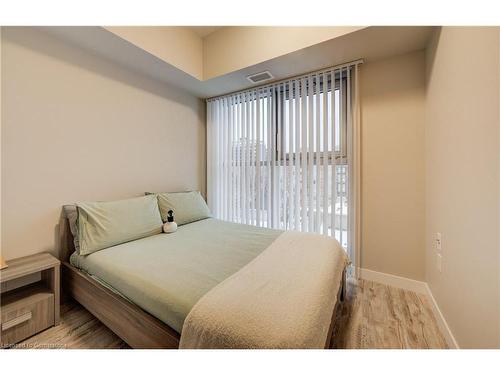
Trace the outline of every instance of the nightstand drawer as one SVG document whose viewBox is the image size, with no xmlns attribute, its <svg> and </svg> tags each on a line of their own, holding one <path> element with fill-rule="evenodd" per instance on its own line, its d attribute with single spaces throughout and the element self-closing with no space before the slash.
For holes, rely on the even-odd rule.
<svg viewBox="0 0 500 375">
<path fill-rule="evenodd" d="M 45 289 L 36 287 L 29 289 L 25 289 L 23 294 L 21 299 L 13 298 L 17 296 L 6 296 L 2 299 L 0 337 L 1 346 L 4 347 L 16 343 L 49 327 L 54 325 L 54 295 Z"/>
</svg>

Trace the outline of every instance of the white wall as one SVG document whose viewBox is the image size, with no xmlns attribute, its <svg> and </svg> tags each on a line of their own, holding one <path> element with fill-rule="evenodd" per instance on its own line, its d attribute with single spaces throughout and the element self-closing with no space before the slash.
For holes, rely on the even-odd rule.
<svg viewBox="0 0 500 375">
<path fill-rule="evenodd" d="M 54 251 L 57 226 L 62 205 L 84 200 L 111 200 L 141 195 L 145 191 L 157 191 L 191 189 L 205 190 L 205 122 L 204 103 L 195 97 L 127 70 L 34 29 L 4 27 L 2 34 L 2 228 L 2 255 L 7 259 L 44 251 Z"/>
<path fill-rule="evenodd" d="M 424 232 L 424 122 L 425 100 L 425 56 L 422 50 L 374 62 L 365 63 L 361 67 L 360 90 L 362 123 L 361 128 L 361 197 L 362 205 L 361 230 L 362 242 L 361 267 L 380 272 L 421 280 L 425 279 Z"/>
<path fill-rule="evenodd" d="M 500 83 L 499 81 L 498 88 L 498 124 L 497 137 L 498 141 L 497 146 L 497 206 L 497 251 L 498 261 L 497 276 L 498 280 L 497 301 L 499 313 L 500 311 Z M 500 77 L 500 27 L 497 28 L 498 36 L 498 77 Z M 498 342 L 497 347 L 500 348 L 500 313 L 498 315 Z"/>
<path fill-rule="evenodd" d="M 188 27 L 145 26 L 109 26 L 104 29 L 106 29 L 151 54 L 165 61 L 198 79 L 203 81 L 203 39 Z"/>
<path fill-rule="evenodd" d="M 224 27 L 205 37 L 203 41 L 203 78 L 206 80 L 248 67 L 325 41 L 339 37 L 364 28 L 365 27 L 341 26 L 319 27 L 292 27 L 235 26 L 231 27 Z"/>
<path fill-rule="evenodd" d="M 466 348 L 496 347 L 499 343 L 499 284 L 498 280 L 499 266 L 498 241 L 499 223 L 498 219 L 499 181 L 498 159 L 499 145 L 499 53 L 498 28 L 460 27 L 444 27 L 435 36 L 427 51 L 427 91 L 425 148 L 426 172 L 426 278 L 434 296 L 460 346 Z M 433 237 L 436 232 L 442 233 L 442 273 L 436 270 L 436 251 L 433 246 Z"/>
</svg>

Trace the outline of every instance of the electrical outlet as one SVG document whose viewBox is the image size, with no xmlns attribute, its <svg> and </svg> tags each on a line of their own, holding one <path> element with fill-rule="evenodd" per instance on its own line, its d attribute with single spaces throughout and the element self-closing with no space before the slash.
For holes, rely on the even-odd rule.
<svg viewBox="0 0 500 375">
<path fill-rule="evenodd" d="M 437 251 L 440 251 L 442 248 L 442 240 L 441 233 L 437 232 L 435 236 L 435 246 Z"/>
<path fill-rule="evenodd" d="M 437 259 L 436 257 L 437 262 L 436 267 L 437 265 L 437 269 L 441 274 L 442 270 L 442 256 L 441 254 L 437 254 Z"/>
</svg>

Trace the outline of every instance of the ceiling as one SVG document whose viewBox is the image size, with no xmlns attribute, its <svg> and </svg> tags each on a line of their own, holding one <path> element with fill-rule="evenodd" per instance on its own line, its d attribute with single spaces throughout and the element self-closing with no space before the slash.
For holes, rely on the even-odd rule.
<svg viewBox="0 0 500 375">
<path fill-rule="evenodd" d="M 148 76 L 153 79 L 170 84 L 201 98 L 211 97 L 256 86 L 246 79 L 247 75 L 269 70 L 277 80 L 359 59 L 369 62 L 425 48 L 434 28 L 417 26 L 397 26 L 385 27 L 377 26 L 366 28 L 284 55 L 220 76 L 205 81 L 201 81 L 101 27 L 42 27 L 44 31 L 91 51 L 130 69 Z"/>
<path fill-rule="evenodd" d="M 200 37 L 203 38 L 216 31 L 222 28 L 222 26 L 186 26 L 194 32 Z"/>
</svg>

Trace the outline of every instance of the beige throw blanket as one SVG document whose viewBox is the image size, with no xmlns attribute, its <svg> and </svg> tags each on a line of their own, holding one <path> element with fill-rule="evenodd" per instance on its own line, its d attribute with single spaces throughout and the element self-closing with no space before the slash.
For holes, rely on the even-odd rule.
<svg viewBox="0 0 500 375">
<path fill-rule="evenodd" d="M 180 348 L 323 348 L 326 341 L 339 287 L 342 281 L 342 273 L 348 262 L 345 252 L 337 241 L 325 236 L 294 232 L 284 232 L 262 253 L 239 271 L 215 287 L 200 299 L 190 312 L 183 325 L 180 342 Z"/>
</svg>

